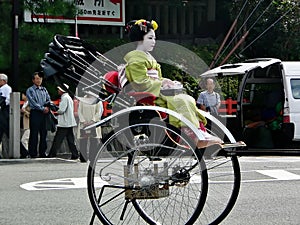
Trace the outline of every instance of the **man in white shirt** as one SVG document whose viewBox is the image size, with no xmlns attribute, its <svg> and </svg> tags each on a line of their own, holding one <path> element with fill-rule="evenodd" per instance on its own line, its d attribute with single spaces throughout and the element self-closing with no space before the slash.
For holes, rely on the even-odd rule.
<svg viewBox="0 0 300 225">
<path fill-rule="evenodd" d="M 4 133 L 7 137 L 9 137 L 9 113 L 10 95 L 13 89 L 7 84 L 8 78 L 6 74 L 0 73 L 0 124 L 1 122 L 0 129 L 0 144 Z"/>
<path fill-rule="evenodd" d="M 75 138 L 73 128 L 77 125 L 76 122 L 74 115 L 74 106 L 73 101 L 69 94 L 68 95 L 67 91 L 70 87 L 66 84 L 62 84 L 64 85 L 58 86 L 58 93 L 61 97 L 61 100 L 59 104 L 59 108 L 57 112 L 58 116 L 57 115 L 58 119 L 57 129 L 48 157 L 56 157 L 57 149 L 59 149 L 62 143 L 64 138 L 66 137 L 67 139 L 68 146 L 72 154 L 71 159 L 78 159 L 79 155 L 78 156 L 78 151 L 75 142 Z"/>
</svg>

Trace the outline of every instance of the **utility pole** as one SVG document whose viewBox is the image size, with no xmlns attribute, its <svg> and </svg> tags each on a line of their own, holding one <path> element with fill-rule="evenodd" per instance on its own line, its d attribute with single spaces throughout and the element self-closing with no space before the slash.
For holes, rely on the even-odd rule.
<svg viewBox="0 0 300 225">
<path fill-rule="evenodd" d="M 13 72 L 12 87 L 13 91 L 17 91 L 18 87 L 19 73 L 19 29 L 19 8 L 20 10 L 19 4 L 19 0 L 13 0 L 12 3 L 13 4 L 12 9 L 12 74 Z"/>
<path fill-rule="evenodd" d="M 20 93 L 15 91 L 19 90 L 18 89 L 19 71 L 19 8 L 20 10 L 19 4 L 19 0 L 12 0 L 12 58 L 12 88 L 13 92 L 11 93 L 10 104 L 10 116 L 9 122 L 10 132 L 9 137 L 10 135 L 9 142 L 9 158 L 20 158 L 20 140 L 20 125 Z"/>
</svg>

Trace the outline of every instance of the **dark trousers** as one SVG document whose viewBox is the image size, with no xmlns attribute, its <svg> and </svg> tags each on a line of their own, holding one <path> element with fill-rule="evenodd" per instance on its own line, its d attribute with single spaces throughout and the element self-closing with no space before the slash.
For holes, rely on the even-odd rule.
<svg viewBox="0 0 300 225">
<path fill-rule="evenodd" d="M 44 157 L 46 156 L 47 144 L 46 140 L 47 136 L 46 123 L 46 116 L 48 116 L 41 111 L 35 110 L 31 110 L 30 115 L 30 120 L 29 124 L 30 128 L 29 147 L 29 154 L 32 158 L 37 156 L 38 136 L 39 134 L 40 136 L 39 149 L 39 155 L 40 157 Z"/>
<path fill-rule="evenodd" d="M 0 142 L 1 144 L 2 137 L 4 133 L 5 133 L 8 138 L 9 138 L 9 106 L 3 106 L 5 107 L 1 107 L 0 112 Z"/>
<path fill-rule="evenodd" d="M 75 139 L 73 129 L 73 127 L 57 127 L 57 130 L 55 134 L 51 149 L 50 148 L 49 156 L 53 157 L 56 156 L 57 151 L 61 146 L 62 143 L 65 137 L 67 140 L 68 146 L 72 154 L 72 158 L 78 158 L 78 152 L 77 148 L 75 144 Z"/>
</svg>

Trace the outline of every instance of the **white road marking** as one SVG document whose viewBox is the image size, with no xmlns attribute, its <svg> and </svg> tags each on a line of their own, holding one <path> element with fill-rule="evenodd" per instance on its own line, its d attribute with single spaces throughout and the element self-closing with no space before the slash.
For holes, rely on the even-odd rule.
<svg viewBox="0 0 300 225">
<path fill-rule="evenodd" d="M 257 170 L 257 172 L 262 173 L 260 174 L 266 175 L 270 177 L 272 177 L 278 180 L 300 180 L 300 175 L 295 174 L 287 171 L 285 170 Z"/>
<path fill-rule="evenodd" d="M 73 189 L 77 189 L 82 188 L 86 189 L 87 187 L 87 180 L 86 176 L 81 178 L 67 178 L 51 180 L 39 181 L 27 183 L 20 185 L 20 187 L 24 189 L 29 191 L 46 190 L 54 190 Z M 99 179 L 95 180 L 95 184 L 102 186 L 108 183 Z"/>
<path fill-rule="evenodd" d="M 51 180 L 39 181 L 27 183 L 20 185 L 20 187 L 28 191 L 49 190 L 56 190 L 77 189 L 81 189 L 79 188 L 86 189 L 87 187 L 87 177 L 83 177 L 79 178 L 64 178 Z M 267 178 L 247 179 L 242 178 L 241 183 L 245 183 L 266 182 L 277 181 L 300 180 L 300 175 L 284 170 L 275 169 L 273 170 L 262 170 L 242 171 L 242 173 L 259 173 L 263 175 L 267 176 Z M 97 177 L 94 182 L 95 186 L 101 187 L 104 185 L 109 184 L 108 182 L 104 181 Z M 191 183 L 201 183 L 201 177 L 195 175 L 191 177 Z M 209 183 L 231 183 L 233 180 L 217 180 L 209 180 Z M 299 167 L 296 171 L 300 171 Z"/>
<path fill-rule="evenodd" d="M 264 157 L 260 156 L 258 157 L 240 157 L 238 158 L 239 162 L 252 162 L 259 163 L 274 162 L 291 163 L 300 162 L 300 157 L 289 157 L 291 156 L 284 157 L 270 156 Z"/>
</svg>

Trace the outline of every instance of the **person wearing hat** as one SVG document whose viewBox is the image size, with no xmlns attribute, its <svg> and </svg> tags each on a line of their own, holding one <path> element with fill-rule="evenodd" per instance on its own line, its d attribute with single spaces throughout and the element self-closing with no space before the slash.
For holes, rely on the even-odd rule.
<svg viewBox="0 0 300 225">
<path fill-rule="evenodd" d="M 29 155 L 32 159 L 38 157 L 37 146 L 39 146 L 39 157 L 42 158 L 46 157 L 47 143 L 46 139 L 47 137 L 46 121 L 48 117 L 48 114 L 50 110 L 47 104 L 51 101 L 50 96 L 46 88 L 42 86 L 43 78 L 43 74 L 39 72 L 33 72 L 32 79 L 33 85 L 27 89 L 26 94 L 30 109 L 31 109 L 29 119 L 29 126 L 30 132 L 28 149 Z M 40 139 L 37 137 L 40 136 Z"/>
<path fill-rule="evenodd" d="M 63 84 L 57 87 L 58 91 L 58 93 L 61 97 L 61 100 L 59 104 L 59 108 L 57 111 L 58 116 L 57 117 L 58 121 L 56 134 L 55 134 L 52 146 L 49 152 L 48 157 L 56 157 L 57 151 L 61 146 L 62 143 L 65 137 L 67 140 L 68 146 L 71 152 L 71 159 L 78 159 L 79 156 L 77 148 L 75 142 L 75 137 L 73 129 L 77 124 L 74 115 L 74 106 L 72 98 L 70 96 L 67 91 L 68 91 L 69 87 L 67 84 Z"/>
</svg>

